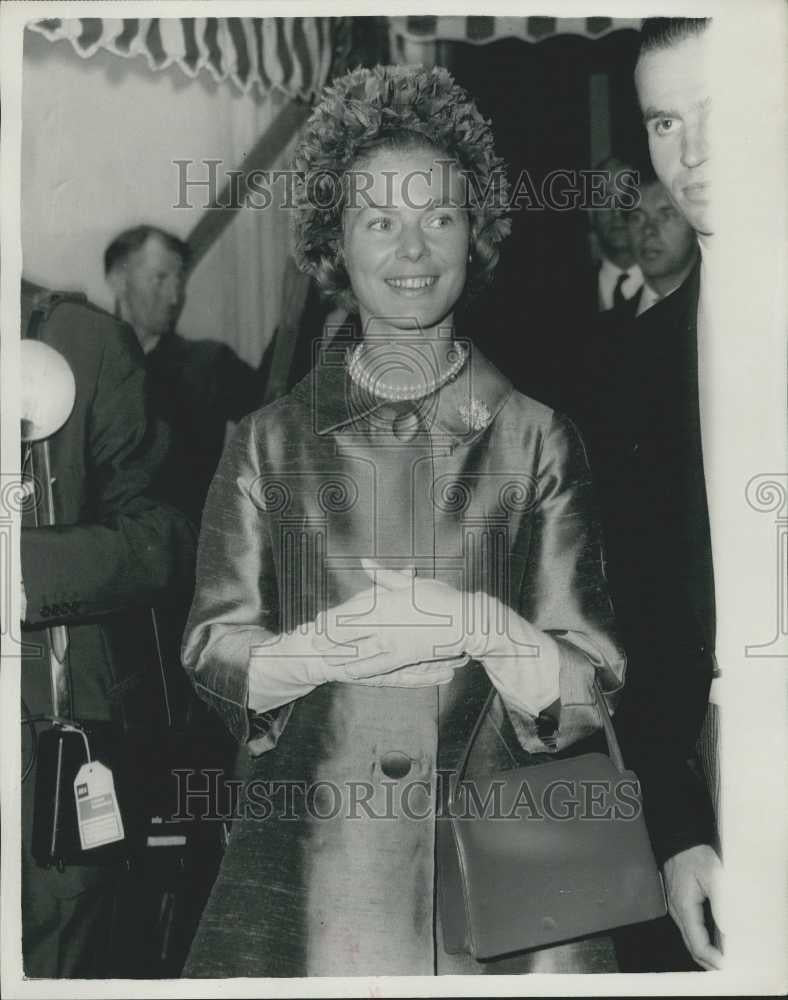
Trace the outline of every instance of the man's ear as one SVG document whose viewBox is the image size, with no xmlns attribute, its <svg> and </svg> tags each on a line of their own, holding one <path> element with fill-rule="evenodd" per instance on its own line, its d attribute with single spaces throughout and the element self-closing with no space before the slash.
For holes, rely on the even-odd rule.
<svg viewBox="0 0 788 1000">
<path fill-rule="evenodd" d="M 121 302 L 125 299 L 126 287 L 126 273 L 124 267 L 120 266 L 114 268 L 107 274 L 106 279 L 115 296 L 116 302 L 116 310 L 120 307 Z"/>
</svg>

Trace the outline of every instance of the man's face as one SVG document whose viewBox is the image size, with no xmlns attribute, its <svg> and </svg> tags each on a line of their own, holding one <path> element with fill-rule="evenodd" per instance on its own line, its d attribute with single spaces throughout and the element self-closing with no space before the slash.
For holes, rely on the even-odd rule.
<svg viewBox="0 0 788 1000">
<path fill-rule="evenodd" d="M 705 57 L 708 44 L 707 31 L 668 47 L 648 52 L 641 56 L 635 69 L 635 82 L 647 132 L 652 162 L 657 175 L 667 189 L 674 204 L 700 236 L 712 235 L 714 228 L 710 207 L 708 128 L 710 100 L 705 70 Z"/>
<path fill-rule="evenodd" d="M 661 279 L 666 283 L 681 281 L 691 267 L 697 248 L 695 232 L 674 205 L 662 183 L 656 181 L 640 188 L 640 205 L 628 213 L 628 225 L 634 256 L 647 279 Z"/>
<path fill-rule="evenodd" d="M 630 241 L 627 225 L 626 212 L 614 207 L 607 209 L 591 209 L 591 220 L 600 248 L 606 257 L 613 257 L 631 252 Z M 614 181 L 615 175 L 621 172 L 631 172 L 631 167 L 619 161 L 612 161 L 607 168 L 611 175 L 610 181 L 605 185 L 605 195 L 615 196 L 618 189 Z"/>
<path fill-rule="evenodd" d="M 118 282 L 117 286 L 122 318 L 132 325 L 140 339 L 164 336 L 174 328 L 183 305 L 185 281 L 184 270 L 180 255 L 168 248 L 158 235 L 152 234 L 139 249 L 131 253 L 117 275 Z"/>
</svg>

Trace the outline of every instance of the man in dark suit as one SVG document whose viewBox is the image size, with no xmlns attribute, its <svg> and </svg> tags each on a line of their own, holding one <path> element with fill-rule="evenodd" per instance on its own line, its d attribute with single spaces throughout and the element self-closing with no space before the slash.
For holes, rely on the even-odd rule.
<svg viewBox="0 0 788 1000">
<path fill-rule="evenodd" d="M 164 684 L 150 608 L 188 599 L 192 589 L 196 540 L 195 529 L 181 512 L 155 499 L 153 492 L 163 452 L 146 407 L 143 357 L 132 330 L 78 296 L 49 294 L 36 296 L 25 286 L 22 295 L 22 330 L 58 351 L 69 362 L 76 385 L 75 405 L 64 425 L 49 437 L 55 527 L 40 522 L 40 507 L 26 506 L 22 526 L 23 642 L 23 757 L 27 772 L 22 784 L 22 909 L 25 974 L 38 977 L 98 977 L 112 975 L 110 934 L 123 863 L 42 868 L 33 860 L 31 844 L 35 788 L 40 762 L 35 755 L 53 710 L 48 649 L 53 633 L 46 630 L 63 625 L 61 655 L 70 681 L 72 718 L 89 721 L 110 734 L 120 766 L 136 759 L 140 771 L 128 775 L 138 786 L 145 780 L 143 753 L 151 753 L 166 711 Z M 23 455 L 23 473 L 42 454 L 38 444 Z M 125 820 L 133 828 L 140 817 L 127 814 Z"/>
<path fill-rule="evenodd" d="M 104 257 L 105 275 L 116 296 L 116 313 L 133 327 L 145 356 L 151 401 L 155 414 L 171 428 L 172 442 L 166 465 L 166 495 L 199 522 L 207 490 L 221 455 L 228 421 L 236 421 L 263 404 L 272 355 L 269 347 L 256 370 L 241 360 L 227 344 L 212 340 L 188 340 L 174 331 L 184 303 L 187 277 L 191 261 L 189 246 L 176 236 L 154 226 L 144 225 L 120 233 L 107 247 Z"/>
<path fill-rule="evenodd" d="M 591 202 L 584 210 L 589 226 L 587 245 L 581 259 L 566 270 L 564 287 L 550 295 L 550 322 L 551 334 L 544 361 L 533 371 L 534 361 L 520 389 L 561 411 L 571 411 L 575 398 L 586 382 L 584 357 L 590 339 L 597 330 L 616 331 L 622 318 L 634 312 L 643 283 L 643 274 L 634 256 L 628 224 L 628 216 L 636 203 L 638 171 L 615 154 L 598 161 L 592 172 L 594 179 Z"/>
<path fill-rule="evenodd" d="M 257 370 L 241 360 L 227 344 L 212 339 L 189 340 L 175 331 L 183 307 L 192 260 L 189 245 L 171 233 L 149 224 L 123 231 L 111 241 L 104 254 L 105 275 L 116 296 L 116 313 L 130 324 L 143 351 L 151 413 L 164 425 L 167 444 L 158 484 L 162 496 L 199 524 L 205 499 L 223 449 L 228 421 L 237 421 L 262 405 L 269 386 L 273 344 L 266 351 Z M 222 773 L 217 786 L 223 791 L 225 778 L 235 770 L 236 747 L 218 717 L 204 705 L 179 671 L 177 678 L 177 694 L 181 719 L 172 734 L 170 769 L 217 769 Z M 200 849 L 190 854 L 199 874 L 189 879 L 190 889 L 177 895 L 179 911 L 196 912 L 210 888 L 221 855 L 220 824 L 207 821 L 196 825 L 190 835 Z M 160 641 L 169 658 L 177 661 L 189 603 L 176 607 L 160 620 Z M 181 921 L 178 934 L 170 934 L 173 959 L 165 971 L 171 975 L 193 929 Z M 172 797 L 172 786 L 168 784 L 161 794 Z M 172 805 L 164 801 L 162 812 Z"/>
<path fill-rule="evenodd" d="M 704 719 L 714 669 L 715 617 L 714 582 L 702 448 L 698 380 L 699 299 L 702 295 L 702 267 L 697 262 L 681 287 L 635 320 L 626 337 L 598 339 L 587 377 L 587 397 L 577 413 L 587 438 L 604 521 L 609 580 L 621 637 L 629 657 L 627 680 L 616 720 L 626 759 L 641 778 L 648 825 L 664 874 L 670 912 L 695 963 L 709 970 L 722 962 L 704 917 L 704 906 L 717 904 L 719 866 L 713 810 L 695 762 L 695 747 Z M 714 230 L 708 202 L 708 87 L 703 74 L 706 21 L 690 19 L 652 19 L 645 22 L 635 81 L 647 128 L 652 162 L 673 204 L 697 233 L 702 253 L 707 249 Z M 652 953 L 639 968 L 693 968 L 687 964 Z M 661 948 L 660 938 L 654 937 L 650 947 Z"/>
<path fill-rule="evenodd" d="M 637 189 L 639 200 L 638 206 L 627 213 L 627 223 L 633 255 L 643 275 L 643 284 L 631 298 L 619 302 L 614 308 L 599 314 L 595 329 L 596 337 L 627 337 L 633 334 L 632 321 L 679 288 L 689 275 L 698 258 L 698 246 L 696 234 L 692 227 L 673 204 L 665 187 L 652 172 L 641 170 Z M 592 355 L 596 350 L 593 339 L 590 347 Z"/>
<path fill-rule="evenodd" d="M 603 207 L 591 207 L 589 213 L 593 251 L 598 262 L 593 271 L 591 297 L 595 311 L 604 312 L 630 301 L 637 294 L 643 283 L 643 275 L 634 255 L 627 221 L 629 200 L 633 193 L 630 178 L 636 177 L 634 169 L 615 156 L 608 156 L 594 167 L 594 172 L 604 172 L 606 179 L 602 193 L 607 204 Z"/>
</svg>

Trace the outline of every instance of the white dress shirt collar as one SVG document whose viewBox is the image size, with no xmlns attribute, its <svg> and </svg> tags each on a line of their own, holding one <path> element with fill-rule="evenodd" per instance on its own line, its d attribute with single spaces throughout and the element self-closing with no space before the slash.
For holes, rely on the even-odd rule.
<svg viewBox="0 0 788 1000">
<path fill-rule="evenodd" d="M 622 285 L 622 293 L 626 299 L 631 299 L 643 284 L 643 275 L 638 265 L 633 263 L 629 268 L 620 268 L 607 258 L 603 258 L 598 274 L 598 299 L 600 312 L 613 308 L 614 291 L 620 275 L 627 272 L 629 276 Z"/>
<path fill-rule="evenodd" d="M 674 293 L 681 284 L 677 284 L 664 294 L 660 294 L 649 285 L 647 281 L 644 281 L 642 293 L 639 300 L 635 316 L 639 316 L 645 312 L 657 302 Z"/>
</svg>

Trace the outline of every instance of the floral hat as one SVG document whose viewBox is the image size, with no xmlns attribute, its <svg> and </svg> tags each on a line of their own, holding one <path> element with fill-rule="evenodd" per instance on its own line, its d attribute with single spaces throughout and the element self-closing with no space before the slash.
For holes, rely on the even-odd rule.
<svg viewBox="0 0 788 1000">
<path fill-rule="evenodd" d="M 509 189 L 504 161 L 495 154 L 492 130 L 466 92 L 453 79 L 446 68 L 398 65 L 354 69 L 327 87 L 309 119 L 293 161 L 296 173 L 293 227 L 295 258 L 300 268 L 314 276 L 326 295 L 352 308 L 355 304 L 340 254 L 345 185 L 342 180 L 371 145 L 391 134 L 404 132 L 424 136 L 425 143 L 455 159 L 468 180 L 472 251 L 466 290 L 472 293 L 489 281 L 498 259 L 497 245 L 510 232 L 511 224 L 506 215 Z"/>
</svg>

